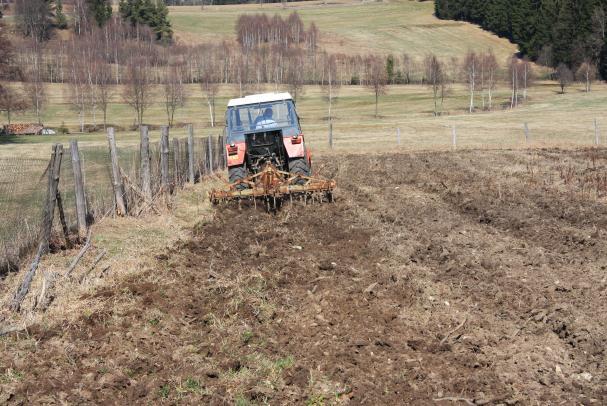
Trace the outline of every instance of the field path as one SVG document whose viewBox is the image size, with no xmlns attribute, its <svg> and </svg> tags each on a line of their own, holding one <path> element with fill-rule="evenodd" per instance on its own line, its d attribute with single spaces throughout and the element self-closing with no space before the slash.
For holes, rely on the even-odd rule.
<svg viewBox="0 0 607 406">
<path fill-rule="evenodd" d="M 344 157 L 337 162 L 324 162 L 321 173 L 338 178 L 339 188 L 336 204 L 287 206 L 275 215 L 251 207 L 218 209 L 213 219 L 196 227 L 192 238 L 157 256 L 157 265 L 116 286 L 100 288 L 92 298 L 105 302 L 104 311 L 83 315 L 79 322 L 34 327 L 28 339 L 6 338 L 0 360 L 5 377 L 23 370 L 23 379 L 0 379 L 1 400 L 12 404 L 42 402 L 97 403 L 288 404 L 426 404 L 433 399 L 461 398 L 477 404 L 554 403 L 600 404 L 606 402 L 607 279 L 606 206 L 599 179 L 606 174 L 607 151 L 477 152 L 400 154 Z"/>
</svg>

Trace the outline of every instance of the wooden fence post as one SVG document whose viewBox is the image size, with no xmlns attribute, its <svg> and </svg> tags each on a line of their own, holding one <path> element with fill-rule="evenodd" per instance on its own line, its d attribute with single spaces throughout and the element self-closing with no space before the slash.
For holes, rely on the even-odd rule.
<svg viewBox="0 0 607 406">
<path fill-rule="evenodd" d="M 329 125 L 329 145 L 331 150 L 333 150 L 333 129 L 332 122 L 330 122 Z"/>
<path fill-rule="evenodd" d="M 597 145 L 597 147 L 600 143 L 600 132 L 598 124 L 598 121 L 595 117 L 594 122 L 595 140 L 595 145 Z"/>
<path fill-rule="evenodd" d="M 213 175 L 213 162 L 214 164 L 213 153 L 214 149 L 213 148 L 212 137 L 210 134 L 207 139 L 208 149 L 207 153 L 208 159 L 208 165 L 209 175 Z"/>
<path fill-rule="evenodd" d="M 396 136 L 397 145 L 400 146 L 401 144 L 401 137 L 400 128 L 397 127 Z"/>
<path fill-rule="evenodd" d="M 50 239 L 52 228 L 52 222 L 56 205 L 57 196 L 63 150 L 63 144 L 55 144 L 53 147 L 53 154 L 52 165 L 49 166 L 49 171 L 51 171 L 51 175 L 49 179 L 49 183 L 47 207 L 45 211 L 44 227 L 43 238 L 47 250 Z"/>
<path fill-rule="evenodd" d="M 202 137 L 195 139 L 195 144 L 197 144 L 200 151 L 200 155 L 199 159 L 195 159 L 194 161 L 196 169 L 195 175 L 196 177 L 196 173 L 200 179 L 206 172 L 206 168 L 208 163 L 207 155 L 208 153 L 208 148 L 206 148 L 205 143 L 207 143 L 206 138 Z"/>
<path fill-rule="evenodd" d="M 127 204 L 123 182 L 119 165 L 115 139 L 115 132 L 113 127 L 109 127 L 107 130 L 107 135 L 109 144 L 111 165 L 112 165 L 112 182 L 114 191 L 116 206 L 116 211 L 119 216 L 125 216 L 127 213 Z"/>
<path fill-rule="evenodd" d="M 48 252 L 51 234 L 60 176 L 61 163 L 63 151 L 63 147 L 60 143 L 53 145 L 53 151 L 48 169 L 47 198 L 45 204 L 41 238 L 36 255 L 29 269 L 14 295 L 8 307 L 14 311 L 19 311 L 21 304 L 28 292 L 42 256 L 44 253 Z"/>
<path fill-rule="evenodd" d="M 188 142 L 187 146 L 188 152 L 188 181 L 193 184 L 195 179 L 194 174 L 194 144 L 193 129 L 193 125 L 189 123 L 188 128 Z"/>
<path fill-rule="evenodd" d="M 452 146 L 453 150 L 456 150 L 457 146 L 457 134 L 456 127 L 454 124 L 452 127 Z"/>
<path fill-rule="evenodd" d="M 527 122 L 524 123 L 524 128 L 525 140 L 527 144 L 529 141 L 529 135 L 530 137 L 529 131 L 529 127 Z"/>
<path fill-rule="evenodd" d="M 169 126 L 162 126 L 161 129 L 160 156 L 161 178 L 161 185 L 163 193 L 170 193 L 169 182 Z"/>
<path fill-rule="evenodd" d="M 181 186 L 181 173 L 180 175 L 181 167 L 180 158 L 181 156 L 179 139 L 175 137 L 172 141 L 173 145 L 174 167 L 174 174 L 173 179 L 175 186 Z"/>
<path fill-rule="evenodd" d="M 150 203 L 152 200 L 151 177 L 150 158 L 149 139 L 148 126 L 141 126 L 140 129 L 140 155 L 141 161 L 140 166 L 141 172 L 140 176 L 141 184 L 141 190 L 146 203 Z"/>
<path fill-rule="evenodd" d="M 78 234 L 78 239 L 79 241 L 86 237 L 87 229 L 87 211 L 83 177 L 78 144 L 77 140 L 70 140 L 70 148 L 73 172 L 74 174 L 74 185 L 75 191 Z"/>
<path fill-rule="evenodd" d="M 226 155 L 223 137 L 221 134 L 217 136 L 217 140 L 216 157 L 217 155 L 216 166 L 217 170 L 221 170 L 225 168 L 225 153 Z"/>
</svg>

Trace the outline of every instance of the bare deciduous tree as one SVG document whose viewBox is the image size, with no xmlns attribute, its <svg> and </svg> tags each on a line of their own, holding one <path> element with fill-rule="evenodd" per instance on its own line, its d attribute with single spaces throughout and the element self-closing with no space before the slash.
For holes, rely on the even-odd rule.
<svg viewBox="0 0 607 406">
<path fill-rule="evenodd" d="M 508 59 L 508 79 L 510 84 L 511 90 L 511 101 L 510 108 L 512 109 L 518 107 L 519 97 L 519 90 L 521 85 L 522 71 L 522 64 L 519 58 L 513 56 Z"/>
<path fill-rule="evenodd" d="M 534 74 L 531 63 L 527 57 L 522 59 L 521 70 L 521 84 L 523 88 L 523 100 L 527 100 L 529 86 L 531 85 L 534 78 Z"/>
<path fill-rule="evenodd" d="M 415 60 L 409 55 L 405 53 L 402 56 L 402 66 L 403 78 L 404 84 L 411 84 L 412 80 L 412 76 L 415 69 Z"/>
<path fill-rule="evenodd" d="M 491 110 L 493 101 L 493 91 L 495 88 L 497 81 L 497 71 L 499 67 L 496 57 L 492 50 L 488 50 L 487 53 L 483 54 L 481 58 L 482 60 L 482 72 L 481 76 L 482 84 L 482 90 L 487 92 L 488 98 L 488 109 Z M 484 94 L 483 96 L 483 108 L 484 106 Z"/>
<path fill-rule="evenodd" d="M 434 107 L 434 116 L 440 115 L 438 107 L 438 99 L 441 98 L 441 112 L 442 110 L 442 103 L 446 82 L 446 77 L 443 64 L 434 54 L 430 54 L 424 59 L 425 78 L 426 82 L 431 88 L 433 93 Z"/>
<path fill-rule="evenodd" d="M 216 66 L 209 65 L 205 70 L 202 75 L 200 79 L 200 83 L 201 89 L 203 93 L 206 97 L 209 110 L 210 119 L 211 127 L 215 127 L 215 102 L 217 94 L 219 90 L 219 73 Z"/>
<path fill-rule="evenodd" d="M 559 85 L 561 89 L 561 94 L 565 94 L 566 89 L 573 80 L 573 73 L 566 64 L 560 63 L 557 68 L 556 73 Z"/>
<path fill-rule="evenodd" d="M 184 106 L 186 98 L 183 83 L 183 67 L 179 65 L 173 65 L 166 69 L 164 84 L 164 102 L 167 115 L 168 125 L 172 128 L 174 121 L 174 117 L 176 110 Z"/>
<path fill-rule="evenodd" d="M 11 117 L 13 113 L 18 112 L 25 111 L 29 107 L 27 103 L 20 93 L 15 89 L 7 85 L 0 84 L 0 111 L 5 112 L 7 117 L 7 121 L 10 126 L 11 122 Z"/>
<path fill-rule="evenodd" d="M 31 56 L 32 59 L 25 70 L 25 90 L 29 100 L 29 102 L 35 113 L 39 124 L 42 124 L 41 115 L 46 102 L 46 84 L 44 80 L 43 73 L 44 69 L 43 64 L 43 58 L 41 46 L 35 39 L 33 42 L 33 47 L 34 51 Z"/>
<path fill-rule="evenodd" d="M 72 42 L 73 47 L 69 60 L 69 83 L 70 95 L 69 99 L 71 104 L 78 114 L 80 126 L 80 131 L 84 133 L 84 125 L 86 105 L 88 90 L 86 75 L 85 61 L 81 53 L 79 48 Z"/>
<path fill-rule="evenodd" d="M 592 83 L 596 78 L 598 73 L 596 65 L 588 61 L 581 64 L 576 73 L 577 79 L 585 84 L 585 91 L 590 93 Z"/>
<path fill-rule="evenodd" d="M 465 81 L 468 85 L 469 93 L 470 96 L 469 109 L 470 114 L 474 111 L 475 107 L 474 99 L 477 82 L 479 75 L 479 58 L 475 52 L 469 51 L 466 55 L 463 62 L 462 68 L 465 79 Z"/>
<path fill-rule="evenodd" d="M 144 57 L 136 57 L 131 60 L 127 67 L 126 81 L 123 92 L 123 97 L 126 103 L 132 107 L 136 114 L 136 122 L 140 127 L 143 123 L 143 118 L 145 110 L 150 106 L 151 102 L 150 98 L 151 88 L 150 76 L 147 61 Z"/>
<path fill-rule="evenodd" d="M 24 35 L 29 36 L 38 41 L 42 41 L 48 39 L 50 35 L 50 31 L 52 27 L 51 16 L 51 5 L 49 0 L 15 0 L 15 14 L 18 27 Z"/>
<path fill-rule="evenodd" d="M 286 53 L 286 58 L 282 60 L 287 64 L 284 71 L 284 82 L 288 83 L 289 90 L 295 101 L 303 92 L 304 79 L 302 66 L 304 62 L 304 58 L 303 51 L 299 49 L 293 49 Z"/>
<path fill-rule="evenodd" d="M 386 93 L 386 86 L 388 81 L 387 74 L 383 58 L 375 55 L 371 55 L 366 58 L 367 72 L 368 76 L 367 81 L 367 87 L 373 90 L 375 97 L 375 117 L 378 118 L 378 108 L 379 96 Z"/>
<path fill-rule="evenodd" d="M 100 61 L 98 64 L 98 72 L 97 89 L 98 103 L 103 115 L 103 126 L 105 131 L 107 124 L 107 111 L 113 95 L 114 87 L 112 81 L 113 76 L 112 67 L 108 64 Z"/>
<path fill-rule="evenodd" d="M 337 64 L 335 56 L 331 55 L 327 55 L 326 52 L 323 56 L 323 76 L 325 79 L 323 83 L 323 90 L 326 95 L 328 103 L 328 117 L 329 125 L 332 121 L 333 117 L 333 112 L 332 108 L 333 104 L 333 100 L 337 97 L 338 91 L 339 91 L 340 83 L 337 79 Z"/>
</svg>

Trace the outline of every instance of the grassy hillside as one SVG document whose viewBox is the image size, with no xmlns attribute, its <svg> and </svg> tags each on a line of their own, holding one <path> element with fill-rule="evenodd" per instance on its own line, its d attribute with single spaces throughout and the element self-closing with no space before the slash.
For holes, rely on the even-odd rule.
<svg viewBox="0 0 607 406">
<path fill-rule="evenodd" d="M 349 0 L 337 0 L 325 4 L 321 1 L 298 3 L 290 3 L 284 9 L 280 4 L 220 6 L 194 7 L 170 7 L 170 16 L 177 38 L 189 42 L 200 42 L 211 39 L 234 38 L 234 29 L 236 20 L 241 13 L 277 13 L 284 16 L 296 11 L 300 14 L 305 23 L 315 22 L 322 32 L 322 46 L 334 52 L 361 54 L 375 52 L 399 54 L 405 52 L 421 58 L 431 51 L 442 57 L 460 56 L 469 49 L 480 50 L 493 48 L 500 62 L 517 50 L 516 46 L 471 24 L 461 22 L 441 21 L 433 16 L 433 2 L 421 2 L 406 0 L 388 0 L 384 2 L 356 2 Z"/>
</svg>

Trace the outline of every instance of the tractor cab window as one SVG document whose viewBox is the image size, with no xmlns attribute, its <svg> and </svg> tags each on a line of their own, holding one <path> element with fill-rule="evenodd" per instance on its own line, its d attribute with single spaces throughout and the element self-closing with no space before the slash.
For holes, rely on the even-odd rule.
<svg viewBox="0 0 607 406">
<path fill-rule="evenodd" d="M 266 129 L 291 127 L 297 125 L 297 118 L 294 107 L 293 102 L 289 101 L 281 101 L 232 107 L 228 109 L 227 118 L 227 125 L 229 133 L 240 132 L 245 132 Z"/>
</svg>

